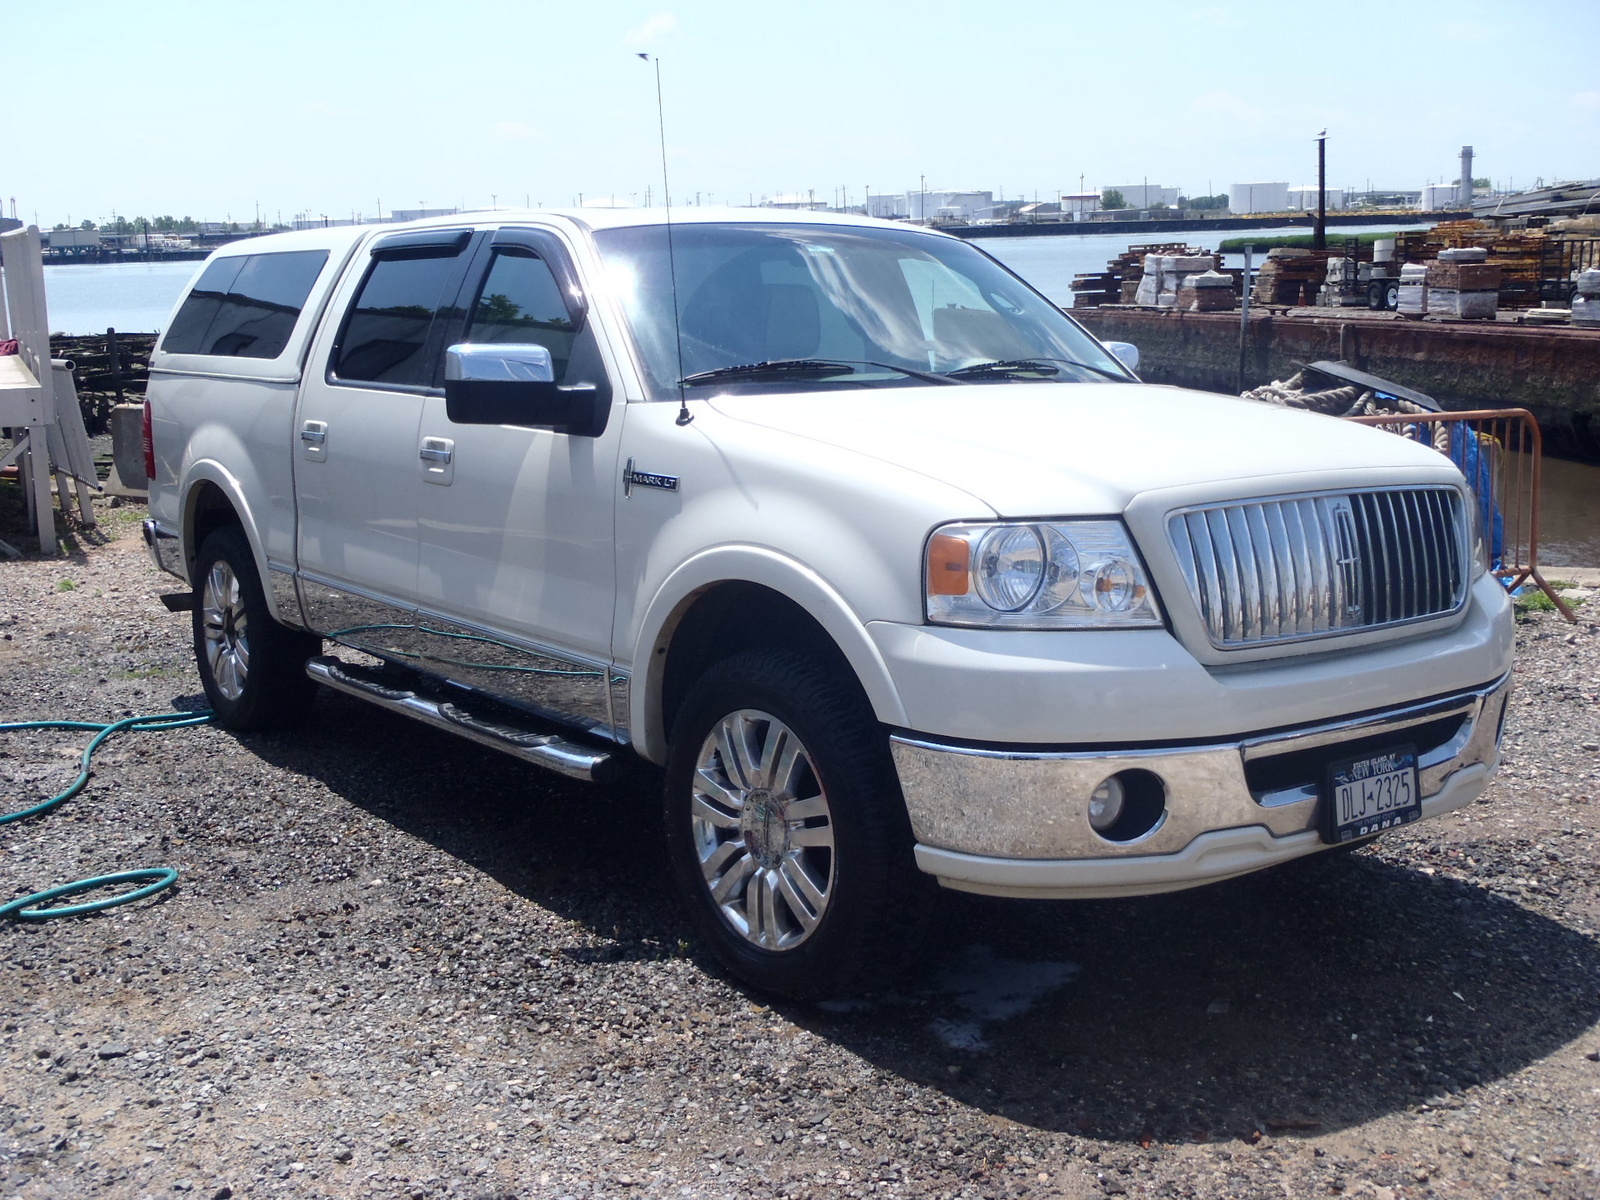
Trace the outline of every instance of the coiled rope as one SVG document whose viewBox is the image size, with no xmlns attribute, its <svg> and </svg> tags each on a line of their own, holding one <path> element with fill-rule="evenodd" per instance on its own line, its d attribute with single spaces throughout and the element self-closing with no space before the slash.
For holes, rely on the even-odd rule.
<svg viewBox="0 0 1600 1200">
<path fill-rule="evenodd" d="M 172 867 L 134 869 L 85 879 L 33 893 L 0 905 L 0 918 L 37 921 L 97 912 L 148 897 L 174 884 L 180 873 Z M 0 733 L 33 730 L 92 730 L 96 732 L 81 755 L 79 774 L 70 786 L 44 802 L 21 810 L 0 815 L 0 826 L 45 814 L 82 791 L 90 779 L 92 754 L 112 736 L 126 730 L 153 732 L 206 724 L 212 719 L 209 711 L 195 713 L 173 713 L 132 717 L 110 723 L 78 721 L 39 721 L 0 723 Z M 140 882 L 146 886 L 81 904 L 38 907 L 48 902 L 114 884 Z"/>
</svg>

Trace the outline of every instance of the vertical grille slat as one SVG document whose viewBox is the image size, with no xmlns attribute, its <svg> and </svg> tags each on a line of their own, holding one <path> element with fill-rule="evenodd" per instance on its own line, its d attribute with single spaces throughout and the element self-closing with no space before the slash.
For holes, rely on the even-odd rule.
<svg viewBox="0 0 1600 1200">
<path fill-rule="evenodd" d="M 1169 535 L 1201 619 L 1213 644 L 1226 648 L 1293 641 L 1410 622 L 1456 611 L 1465 601 L 1467 520 L 1459 495 L 1449 488 L 1420 487 L 1224 503 L 1185 510 L 1169 517 Z"/>
</svg>

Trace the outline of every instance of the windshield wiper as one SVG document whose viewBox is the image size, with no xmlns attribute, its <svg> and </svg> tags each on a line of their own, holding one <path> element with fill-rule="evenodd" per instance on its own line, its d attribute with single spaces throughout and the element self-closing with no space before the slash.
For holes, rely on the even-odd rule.
<svg viewBox="0 0 1600 1200">
<path fill-rule="evenodd" d="M 1061 372 L 1057 364 L 1089 370 L 1117 382 L 1130 382 L 1127 376 L 1112 370 L 1073 360 L 1059 359 L 1018 359 L 1014 360 L 999 360 L 969 365 L 944 373 L 949 377 L 957 379 L 1027 375 L 1055 376 Z"/>
<path fill-rule="evenodd" d="M 858 360 L 787 359 L 728 366 L 686 375 L 680 382 L 685 387 L 738 378 L 758 379 L 764 376 L 779 376 L 787 374 L 804 374 L 823 375 L 853 372 L 859 367 L 892 371 L 904 376 L 931 383 L 945 385 L 960 382 L 952 377 L 876 361 Z"/>
</svg>

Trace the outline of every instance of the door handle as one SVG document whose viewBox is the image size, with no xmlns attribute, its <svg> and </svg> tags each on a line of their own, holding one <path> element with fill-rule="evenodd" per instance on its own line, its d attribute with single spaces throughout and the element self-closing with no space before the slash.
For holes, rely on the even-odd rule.
<svg viewBox="0 0 1600 1200">
<path fill-rule="evenodd" d="M 453 461 L 454 441 L 448 438 L 436 437 L 423 437 L 418 454 L 422 464 L 422 476 L 424 481 L 439 486 L 450 486 L 453 482 Z"/>
<path fill-rule="evenodd" d="M 327 421 L 307 420 L 302 423 L 299 434 L 305 460 L 311 462 L 319 462 L 326 461 L 326 446 L 328 427 Z"/>
</svg>

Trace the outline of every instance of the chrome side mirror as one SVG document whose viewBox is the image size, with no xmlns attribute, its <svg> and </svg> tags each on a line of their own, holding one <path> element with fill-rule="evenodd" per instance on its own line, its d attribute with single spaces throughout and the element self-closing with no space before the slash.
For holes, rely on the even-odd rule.
<svg viewBox="0 0 1600 1200">
<path fill-rule="evenodd" d="M 445 380 L 449 382 L 493 382 L 508 381 L 551 384 L 555 382 L 550 350 L 540 344 L 457 344 L 446 349 Z"/>
<path fill-rule="evenodd" d="M 1137 347 L 1131 343 L 1116 341 L 1110 341 L 1103 343 L 1119 362 L 1131 371 L 1137 371 L 1140 357 Z"/>
</svg>

